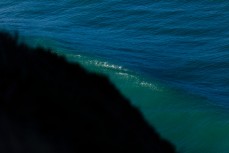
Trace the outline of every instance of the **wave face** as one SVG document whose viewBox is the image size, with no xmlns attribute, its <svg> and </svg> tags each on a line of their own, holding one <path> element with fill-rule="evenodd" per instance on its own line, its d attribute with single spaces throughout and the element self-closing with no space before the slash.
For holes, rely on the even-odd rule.
<svg viewBox="0 0 229 153">
<path fill-rule="evenodd" d="M 144 0 L 140 1 L 100 0 L 58 0 L 54 1 L 48 0 L 31 1 L 27 0 L 6 0 L 0 2 L 0 29 L 12 31 L 17 31 L 24 36 L 23 40 L 35 46 L 40 45 L 53 48 L 59 53 L 64 55 L 71 61 L 77 61 L 90 70 L 107 74 L 110 78 L 123 93 L 127 97 L 140 109 L 148 120 L 155 125 L 158 130 L 176 144 L 181 153 L 190 153 L 202 152 L 211 153 L 228 153 L 229 139 L 229 122 L 228 118 L 229 98 L 228 94 L 229 86 L 229 1 L 184 1 L 178 0 L 170 1 L 164 0 L 156 1 Z"/>
</svg>

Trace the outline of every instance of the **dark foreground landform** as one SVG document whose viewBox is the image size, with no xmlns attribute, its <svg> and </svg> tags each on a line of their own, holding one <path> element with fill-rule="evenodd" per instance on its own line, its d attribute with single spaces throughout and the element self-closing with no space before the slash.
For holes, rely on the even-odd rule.
<svg viewBox="0 0 229 153">
<path fill-rule="evenodd" d="M 17 38 L 4 33 L 0 33 L 0 153 L 77 153 L 90 152 L 119 153 L 123 152 L 128 153 L 174 153 L 175 149 L 169 142 L 163 139 L 156 133 L 154 129 L 148 125 L 138 110 L 131 105 L 129 101 L 125 99 L 106 77 L 88 72 L 77 64 L 71 64 L 65 61 L 63 57 L 58 56 L 46 49 L 40 48 L 31 48 L 24 44 L 18 43 Z"/>
</svg>

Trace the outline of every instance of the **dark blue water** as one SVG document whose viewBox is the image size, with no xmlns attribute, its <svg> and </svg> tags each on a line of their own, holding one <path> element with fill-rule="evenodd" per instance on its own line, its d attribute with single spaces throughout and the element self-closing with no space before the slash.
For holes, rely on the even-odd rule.
<svg viewBox="0 0 229 153">
<path fill-rule="evenodd" d="M 123 93 L 137 106 L 142 110 L 148 120 L 158 127 L 162 133 L 177 145 L 180 152 L 192 153 L 196 152 L 211 153 L 229 153 L 229 122 L 228 118 L 229 98 L 229 1 L 216 1 L 208 0 L 196 1 L 176 0 L 172 1 L 160 0 L 153 1 L 147 0 L 138 1 L 134 0 L 115 0 L 58 0 L 54 1 L 46 0 L 33 1 L 29 0 L 5 0 L 0 3 L 0 29 L 19 32 L 27 42 L 33 45 L 41 45 L 53 48 L 60 53 L 65 55 L 70 61 L 77 61 L 89 69 L 107 74 Z M 173 130 L 166 128 L 172 126 Z"/>
</svg>

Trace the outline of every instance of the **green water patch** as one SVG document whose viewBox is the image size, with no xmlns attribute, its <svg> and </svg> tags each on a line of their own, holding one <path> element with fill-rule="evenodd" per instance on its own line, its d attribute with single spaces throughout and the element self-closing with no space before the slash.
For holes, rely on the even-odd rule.
<svg viewBox="0 0 229 153">
<path fill-rule="evenodd" d="M 189 94 L 179 90 L 168 87 L 167 86 L 156 81 L 144 78 L 136 73 L 117 65 L 107 62 L 102 59 L 94 59 L 93 57 L 89 57 L 73 54 L 69 54 L 65 52 L 64 54 L 70 62 L 77 62 L 90 71 L 104 74 L 109 77 L 111 81 L 115 84 L 122 94 L 130 100 L 134 106 L 141 110 L 144 116 L 155 128 L 162 136 L 175 144 L 179 152 L 184 153 L 229 153 L 229 125 L 228 112 L 220 108 L 211 105 L 207 100 L 197 96 Z"/>
</svg>

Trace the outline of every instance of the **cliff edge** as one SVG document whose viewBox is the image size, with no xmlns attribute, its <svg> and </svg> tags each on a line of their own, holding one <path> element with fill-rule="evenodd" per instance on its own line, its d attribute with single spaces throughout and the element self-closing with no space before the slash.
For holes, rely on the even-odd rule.
<svg viewBox="0 0 229 153">
<path fill-rule="evenodd" d="M 82 153 L 91 151 L 95 152 L 118 153 L 124 152 L 137 153 L 175 153 L 175 149 L 170 143 L 159 136 L 155 131 L 144 119 L 140 112 L 135 108 L 131 104 L 128 100 L 124 98 L 109 80 L 104 76 L 88 72 L 77 64 L 69 63 L 62 57 L 58 56 L 49 50 L 41 48 L 33 48 L 29 47 L 25 44 L 17 42 L 17 38 L 1 31 L 0 36 L 0 153 Z"/>
</svg>

